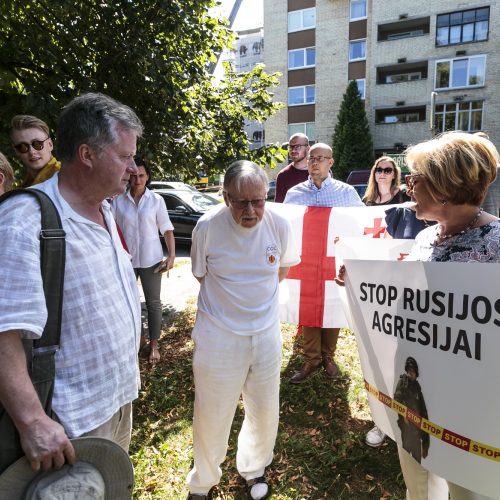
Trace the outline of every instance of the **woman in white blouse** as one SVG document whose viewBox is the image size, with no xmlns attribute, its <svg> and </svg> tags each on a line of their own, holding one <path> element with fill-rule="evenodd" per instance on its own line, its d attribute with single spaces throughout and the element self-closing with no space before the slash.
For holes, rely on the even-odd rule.
<svg viewBox="0 0 500 500">
<path fill-rule="evenodd" d="M 138 169 L 138 173 L 130 177 L 130 189 L 112 201 L 112 207 L 117 223 L 121 227 L 132 261 L 136 276 L 140 277 L 145 298 L 148 315 L 149 342 L 149 362 L 155 365 L 160 358 L 158 340 L 161 332 L 162 306 L 160 297 L 161 287 L 161 273 L 167 271 L 173 267 L 175 258 L 175 242 L 173 232 L 173 226 L 169 218 L 165 203 L 161 197 L 147 188 L 150 177 L 150 170 L 143 159 L 135 159 Z M 163 261 L 163 251 L 159 237 L 158 230 L 163 234 L 168 251 L 168 257 Z M 144 330 L 141 339 L 141 348 L 146 344 Z"/>
</svg>

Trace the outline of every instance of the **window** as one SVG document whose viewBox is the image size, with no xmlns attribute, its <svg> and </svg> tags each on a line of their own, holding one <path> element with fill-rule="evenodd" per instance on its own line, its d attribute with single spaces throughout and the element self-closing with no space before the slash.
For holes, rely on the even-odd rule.
<svg viewBox="0 0 500 500">
<path fill-rule="evenodd" d="M 315 85 L 305 85 L 307 86 L 290 87 L 288 90 L 288 105 L 290 106 L 308 104 L 315 104 Z"/>
<path fill-rule="evenodd" d="M 349 62 L 360 60 L 366 60 L 366 40 L 365 39 L 361 40 L 349 41 Z"/>
<path fill-rule="evenodd" d="M 483 101 L 473 101 L 471 102 L 464 102 L 444 104 L 439 104 L 435 106 L 435 125 L 438 132 L 442 132 L 452 130 L 460 130 L 470 132 L 482 130 Z"/>
<path fill-rule="evenodd" d="M 352 21 L 360 19 L 365 19 L 367 16 L 367 0 L 350 0 L 350 20 Z"/>
<path fill-rule="evenodd" d="M 437 16 L 436 39 L 436 45 L 441 46 L 487 40 L 489 28 L 489 7 L 480 8 L 454 12 Z"/>
<path fill-rule="evenodd" d="M 316 23 L 316 8 L 310 8 L 308 9 L 293 11 L 288 13 L 288 32 L 292 32 L 304 30 L 314 28 Z"/>
<path fill-rule="evenodd" d="M 476 87 L 483 86 L 485 82 L 485 77 L 486 55 L 480 55 L 471 57 L 436 61 L 435 89 L 463 88 L 464 87 Z"/>
<path fill-rule="evenodd" d="M 366 99 L 365 98 L 365 79 L 357 79 L 356 82 L 358 87 L 358 91 L 362 100 Z"/>
<path fill-rule="evenodd" d="M 407 73 L 388 75 L 386 76 L 385 83 L 397 83 L 411 81 L 419 80 L 423 77 L 422 76 L 421 72 L 415 72 L 411 73 Z"/>
<path fill-rule="evenodd" d="M 315 48 L 303 48 L 305 49 L 288 50 L 288 69 L 294 69 L 311 67 L 315 67 Z"/>
<path fill-rule="evenodd" d="M 425 106 L 420 106 L 416 107 L 384 109 L 375 110 L 375 119 L 377 124 L 384 124 L 407 123 L 425 121 Z"/>
<path fill-rule="evenodd" d="M 297 133 L 302 133 L 306 135 L 311 143 L 315 141 L 315 122 L 308 122 L 304 123 L 292 123 L 288 125 L 288 138 Z"/>
</svg>

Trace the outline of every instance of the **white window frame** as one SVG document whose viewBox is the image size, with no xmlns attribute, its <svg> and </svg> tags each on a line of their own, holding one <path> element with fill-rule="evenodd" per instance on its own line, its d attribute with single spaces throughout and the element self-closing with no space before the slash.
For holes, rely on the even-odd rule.
<svg viewBox="0 0 500 500">
<path fill-rule="evenodd" d="M 455 116 L 455 123 L 453 128 L 454 130 L 458 129 L 459 121 L 459 113 L 466 111 L 459 109 L 460 105 L 467 104 L 469 105 L 468 114 L 468 128 L 463 132 L 474 132 L 482 130 L 484 115 L 484 101 L 469 101 L 467 102 L 460 102 L 446 103 L 442 104 L 443 106 L 443 111 L 434 111 L 434 123 L 438 124 L 437 123 L 437 116 L 440 115 L 442 116 L 442 125 L 441 130 L 438 130 L 438 132 L 445 132 L 446 115 L 453 113 Z M 479 113 L 479 110 L 473 110 L 471 104 L 475 102 L 481 102 L 482 105 L 481 110 L 481 121 L 480 128 L 476 129 L 471 129 L 472 119 L 472 113 Z M 451 108 L 455 106 L 455 110 L 451 111 L 446 108 Z"/>
<path fill-rule="evenodd" d="M 349 62 L 353 62 L 366 60 L 366 48 L 367 43 L 366 38 L 362 38 L 364 39 L 350 40 L 349 43 Z M 351 47 L 355 44 L 360 43 L 364 42 L 364 56 L 357 58 L 351 58 Z"/>
<path fill-rule="evenodd" d="M 350 21 L 355 21 L 365 19 L 367 19 L 367 0 L 350 0 Z M 365 15 L 363 16 L 357 17 L 353 17 L 353 4 L 364 4 L 365 9 Z"/>
<path fill-rule="evenodd" d="M 444 91 L 453 89 L 470 88 L 477 88 L 484 87 L 486 82 L 487 56 L 484 54 L 472 56 L 452 58 L 446 59 L 440 59 L 435 61 L 434 82 L 434 90 L 439 91 Z M 471 60 L 475 59 L 484 59 L 484 67 L 483 82 L 479 84 L 454 86 L 452 81 L 453 75 L 453 65 L 455 61 L 461 61 L 466 60 L 468 61 L 467 72 L 467 81 L 469 80 L 470 64 Z M 438 77 L 438 63 L 450 63 L 449 80 L 447 87 L 437 87 Z"/>
<path fill-rule="evenodd" d="M 315 62 L 311 65 L 312 64 L 307 64 L 307 51 L 314 50 L 314 59 L 316 62 L 316 51 L 315 47 L 308 47 L 304 48 L 298 49 L 293 49 L 288 51 L 288 69 L 291 70 L 301 69 L 315 67 Z M 291 67 L 290 64 L 290 54 L 294 52 L 303 52 L 303 57 L 304 65 L 302 66 L 297 66 Z"/>
<path fill-rule="evenodd" d="M 306 85 L 290 87 L 288 89 L 288 97 L 287 101 L 289 107 L 315 104 L 315 96 L 316 98 L 315 85 L 313 84 L 311 85 Z M 303 102 L 290 104 L 290 90 L 292 90 L 293 89 L 302 89 L 303 91 Z M 310 87 L 314 88 L 314 100 L 311 102 L 306 102 L 307 96 L 306 90 L 309 86 Z"/>
<path fill-rule="evenodd" d="M 315 122 L 304 122 L 300 123 L 288 123 L 288 137 L 290 137 L 296 133 L 301 133 L 305 134 L 308 138 L 310 142 L 314 142 L 316 139 Z M 311 131 L 312 128 L 312 133 Z"/>
<path fill-rule="evenodd" d="M 360 79 L 357 79 L 356 82 L 358 86 L 358 93 L 359 93 L 362 100 L 365 100 L 366 92 L 366 79 L 364 78 Z M 362 92 L 360 89 L 360 82 L 364 82 L 362 84 Z"/>
<path fill-rule="evenodd" d="M 288 12 L 288 23 L 287 27 L 288 29 L 288 33 L 296 32 L 310 29 L 314 29 L 316 26 L 316 7 L 311 8 L 298 10 Z M 304 26 L 304 13 L 309 12 L 314 10 L 314 22 L 312 26 Z M 290 29 L 290 17 L 298 14 L 300 14 L 300 26 L 295 29 Z"/>
</svg>

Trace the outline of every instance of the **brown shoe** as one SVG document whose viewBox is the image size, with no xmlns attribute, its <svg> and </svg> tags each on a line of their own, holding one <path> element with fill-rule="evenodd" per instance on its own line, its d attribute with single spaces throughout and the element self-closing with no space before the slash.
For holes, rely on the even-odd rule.
<svg viewBox="0 0 500 500">
<path fill-rule="evenodd" d="M 310 376 L 320 367 L 320 363 L 315 365 L 310 362 L 306 361 L 303 365 L 300 370 L 295 373 L 289 380 L 292 384 L 299 384 L 306 380 Z"/>
<path fill-rule="evenodd" d="M 337 377 L 339 373 L 339 369 L 335 362 L 330 359 L 324 359 L 323 361 L 323 365 L 325 369 L 326 375 L 328 378 L 333 379 Z"/>
</svg>

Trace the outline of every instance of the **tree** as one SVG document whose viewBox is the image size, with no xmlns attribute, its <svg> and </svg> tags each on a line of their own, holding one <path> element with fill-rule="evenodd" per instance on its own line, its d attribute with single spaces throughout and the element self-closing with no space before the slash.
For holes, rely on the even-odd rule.
<svg viewBox="0 0 500 500">
<path fill-rule="evenodd" d="M 268 75 L 261 66 L 248 73 L 237 75 L 228 65 L 226 81 L 219 87 L 209 72 L 210 63 L 216 60 L 215 54 L 232 43 L 234 37 L 224 22 L 208 15 L 208 8 L 216 4 L 214 0 L 116 0 L 112 2 L 93 0 L 0 0 L 0 148 L 7 153 L 9 121 L 12 116 L 19 113 L 33 114 L 45 120 L 54 129 L 60 109 L 75 96 L 88 91 L 103 92 L 131 106 L 139 115 L 145 126 L 145 136 L 139 144 L 140 151 L 150 158 L 158 173 L 192 179 L 200 169 L 209 174 L 219 171 L 234 159 L 244 157 L 270 164 L 284 159 L 278 146 L 272 146 L 250 153 L 243 125 L 245 117 L 263 121 L 279 109 L 280 105 L 272 102 L 270 88 L 278 84 L 277 75 Z"/>
<path fill-rule="evenodd" d="M 348 85 L 342 101 L 338 115 L 338 120 L 334 130 L 333 145 L 333 156 L 335 160 L 334 169 L 338 178 L 345 180 L 349 172 L 355 169 L 366 169 L 371 168 L 374 159 L 373 152 L 373 143 L 363 102 L 359 93 L 356 81 L 352 80 Z"/>
</svg>

